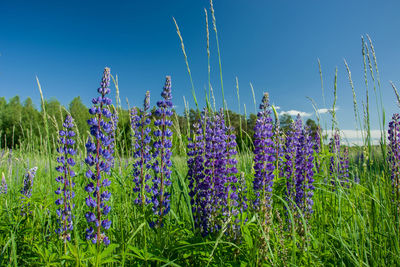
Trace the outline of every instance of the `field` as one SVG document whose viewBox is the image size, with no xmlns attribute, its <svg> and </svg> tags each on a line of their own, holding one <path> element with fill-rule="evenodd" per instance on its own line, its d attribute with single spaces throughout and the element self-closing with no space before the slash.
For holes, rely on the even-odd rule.
<svg viewBox="0 0 400 267">
<path fill-rule="evenodd" d="M 144 106 L 127 109 L 121 107 L 118 83 L 109 68 L 105 68 L 99 89 L 93 84 L 93 106 L 86 108 L 78 98 L 66 109 L 54 100 L 47 101 L 37 80 L 42 99 L 40 111 L 28 101 L 22 106 L 16 98 L 0 101 L 0 173 L 2 177 L 0 188 L 0 266 L 296 266 L 398 266 L 400 261 L 400 135 L 400 118 L 390 114 L 388 125 L 380 94 L 380 83 L 374 48 L 369 38 L 362 41 L 365 81 L 375 93 L 365 91 L 366 106 L 358 107 L 354 90 L 354 114 L 362 140 L 362 145 L 348 146 L 341 138 L 336 119 L 336 83 L 332 93 L 335 97 L 329 122 L 322 122 L 316 111 L 317 122 L 296 117 L 279 117 L 274 106 L 269 105 L 268 94 L 254 101 L 258 114 L 242 114 L 231 111 L 226 106 L 216 107 L 211 85 L 208 91 L 205 107 L 185 108 L 185 115 L 177 114 L 173 107 L 174 88 L 171 84 L 171 77 L 167 76 L 163 89 L 151 91 L 154 107 L 150 105 L 149 93 L 144 96 Z M 382 136 L 378 144 L 371 141 L 370 112 L 378 112 Z M 190 78 L 190 72 L 181 34 L 176 24 Z M 371 111 L 367 103 L 375 100 L 379 110 Z M 116 90 L 116 101 L 107 98 L 110 90 Z M 347 66 L 351 88 L 353 83 Z M 215 35 L 218 43 L 218 35 L 214 24 Z M 193 83 L 193 96 L 197 104 Z"/>
</svg>

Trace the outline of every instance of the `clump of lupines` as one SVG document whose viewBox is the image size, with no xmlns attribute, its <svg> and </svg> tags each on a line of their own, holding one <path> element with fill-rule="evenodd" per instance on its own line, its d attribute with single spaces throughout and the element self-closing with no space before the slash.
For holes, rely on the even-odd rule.
<svg viewBox="0 0 400 267">
<path fill-rule="evenodd" d="M 301 127 L 302 129 L 301 121 L 295 121 L 297 122 L 292 122 L 291 126 L 289 130 L 286 135 L 283 148 L 284 156 L 284 163 L 281 167 L 281 176 L 285 177 L 286 181 L 286 190 L 285 192 L 289 207 L 293 210 L 296 208 L 292 206 L 296 204 L 291 201 L 295 199 L 295 189 L 294 185 L 295 181 L 295 170 L 296 148 L 298 145 L 298 137 L 301 133 Z"/>
<path fill-rule="evenodd" d="M 90 181 L 84 189 L 90 194 L 86 199 L 86 204 L 90 209 L 85 215 L 87 221 L 89 226 L 86 230 L 86 238 L 97 244 L 103 243 L 107 246 L 110 242 L 104 231 L 110 228 L 111 224 L 111 220 L 105 219 L 111 208 L 105 203 L 110 200 L 111 194 L 106 188 L 112 183 L 107 177 L 110 173 L 113 164 L 115 117 L 108 108 L 111 104 L 111 99 L 105 96 L 111 92 L 109 88 L 110 80 L 110 68 L 105 68 L 100 86 L 98 89 L 99 97 L 92 99 L 93 106 L 89 109 L 89 113 L 94 117 L 88 120 L 90 127 L 90 136 L 86 144 L 87 156 L 85 161 L 89 168 L 86 173 L 86 176 Z"/>
<path fill-rule="evenodd" d="M 7 194 L 8 187 L 6 181 L 4 173 L 2 173 L 2 178 L 0 186 L 0 194 Z"/>
<path fill-rule="evenodd" d="M 38 168 L 36 167 L 30 168 L 32 169 L 27 170 L 24 176 L 23 187 L 21 191 L 20 191 L 22 195 L 21 197 L 22 201 L 22 215 L 26 215 L 26 211 L 27 213 L 30 205 L 29 200 L 32 194 L 33 185 L 36 172 Z"/>
<path fill-rule="evenodd" d="M 313 199 L 312 201 L 314 187 L 313 184 L 314 180 L 313 163 L 313 152 L 314 142 L 312 137 L 308 128 L 302 126 L 302 121 L 299 114 L 292 126 L 286 138 L 284 149 L 285 159 L 285 163 L 282 169 L 283 174 L 286 179 L 286 195 L 289 206 L 295 215 L 297 221 L 299 222 L 298 218 L 300 217 L 297 211 L 298 207 L 305 218 L 309 218 L 313 212 Z"/>
<path fill-rule="evenodd" d="M 388 136 L 389 142 L 388 155 L 388 159 L 390 163 L 391 171 L 391 178 L 394 196 L 396 203 L 398 214 L 400 211 L 400 114 L 394 114 L 391 121 L 389 123 Z"/>
<path fill-rule="evenodd" d="M 341 148 L 339 131 L 336 129 L 330 141 L 329 146 L 329 152 L 333 154 L 330 158 L 330 167 L 329 171 L 331 176 L 331 181 L 332 185 L 335 185 L 335 181 L 336 177 L 342 186 L 348 183 L 349 174 L 349 170 L 348 147 Z"/>
<path fill-rule="evenodd" d="M 55 180 L 62 185 L 54 192 L 60 196 L 55 202 L 59 207 L 56 211 L 59 218 L 59 223 L 60 227 L 56 231 L 65 242 L 70 241 L 71 237 L 70 233 L 73 229 L 72 218 L 72 210 L 74 206 L 72 200 L 75 195 L 72 189 L 75 184 L 71 179 L 76 176 L 72 168 L 75 164 L 73 157 L 75 153 L 74 147 L 75 143 L 74 137 L 75 133 L 72 129 L 74 126 L 72 116 L 67 115 L 63 124 L 64 129 L 59 131 L 59 141 L 60 146 L 57 150 L 60 154 L 56 161 L 60 164 L 56 169 L 60 174 Z"/>
<path fill-rule="evenodd" d="M 209 193 L 211 185 L 209 180 L 205 180 L 206 177 L 204 171 L 205 153 L 205 145 L 202 124 L 199 122 L 193 124 L 192 137 L 188 141 L 188 159 L 187 163 L 188 165 L 189 195 L 191 198 L 192 213 L 194 218 L 195 227 L 202 229 L 203 234 L 207 232 L 209 216 L 211 213 L 211 206 L 210 199 L 211 197 Z M 205 118 L 207 115 L 203 113 L 202 117 Z"/>
<path fill-rule="evenodd" d="M 223 222 L 229 219 L 232 221 L 228 226 L 227 234 L 235 238 L 237 238 L 240 234 L 240 224 L 239 211 L 245 207 L 243 204 L 243 199 L 240 199 L 239 196 L 238 191 L 242 189 L 243 184 L 243 180 L 238 181 L 237 174 L 237 161 L 236 157 L 237 153 L 236 147 L 237 147 L 236 139 L 236 135 L 234 133 L 234 127 L 225 125 L 224 114 L 222 110 L 217 114 L 223 134 L 222 136 L 225 136 L 225 140 L 221 142 L 226 144 L 224 159 L 225 163 L 225 174 L 226 178 L 222 179 L 222 183 L 225 179 L 225 184 L 222 184 L 223 192 L 225 193 L 224 197 L 221 201 L 222 211 L 223 219 L 222 217 Z M 226 196 L 227 200 L 225 200 L 225 194 Z"/>
<path fill-rule="evenodd" d="M 147 183 L 151 177 L 149 170 L 151 167 L 151 161 L 152 159 L 150 151 L 151 151 L 150 145 L 151 139 L 150 135 L 151 131 L 150 125 L 151 121 L 150 119 L 151 113 L 149 112 L 150 104 L 150 94 L 147 90 L 144 102 L 143 109 L 131 108 L 131 126 L 133 130 L 135 139 L 133 146 L 134 150 L 133 155 L 135 161 L 133 164 L 133 174 L 135 186 L 133 190 L 134 192 L 138 192 L 138 197 L 134 200 L 135 204 L 143 206 L 152 202 L 148 196 L 150 192 L 150 188 Z"/>
<path fill-rule="evenodd" d="M 245 189 L 243 185 L 239 184 L 236 176 L 237 170 L 236 166 L 237 162 L 235 158 L 236 153 L 236 138 L 233 132 L 233 128 L 225 126 L 224 114 L 222 110 L 216 114 L 208 115 L 208 110 L 204 110 L 200 121 L 194 124 L 194 136 L 188 145 L 189 185 L 193 214 L 196 226 L 203 235 L 218 231 L 226 220 L 233 217 L 232 223 L 228 224 L 229 230 L 234 236 L 236 231 L 237 233 L 239 220 L 236 216 L 247 207 L 243 202 L 245 199 L 240 191 Z"/>
<path fill-rule="evenodd" d="M 265 223 L 267 223 L 270 217 L 272 189 L 273 183 L 277 148 L 274 142 L 275 136 L 274 138 L 273 126 L 271 116 L 271 112 L 269 108 L 269 98 L 268 93 L 265 93 L 263 97 L 262 102 L 260 105 L 260 110 L 257 115 L 256 124 L 254 128 L 254 169 L 255 173 L 253 183 L 253 188 L 255 193 L 256 199 L 254 203 L 257 210 L 261 211 L 265 218 Z"/>
<path fill-rule="evenodd" d="M 154 172 L 154 176 L 152 180 L 153 184 L 151 191 L 152 191 L 152 208 L 154 213 L 157 217 L 156 222 L 159 227 L 163 225 L 162 221 L 164 216 L 167 215 L 170 209 L 170 194 L 168 189 L 171 184 L 171 168 L 172 164 L 171 159 L 172 153 L 171 149 L 173 145 L 171 139 L 173 132 L 168 128 L 172 126 L 172 122 L 170 118 L 173 114 L 172 109 L 173 105 L 171 99 L 172 99 L 171 90 L 171 77 L 167 76 L 161 95 L 163 99 L 157 102 L 157 108 L 155 112 L 156 119 L 153 124 L 158 128 L 154 132 L 155 140 L 153 145 L 155 150 L 153 154 L 154 162 L 152 166 Z M 151 222 L 151 226 L 155 226 L 155 222 Z"/>
</svg>

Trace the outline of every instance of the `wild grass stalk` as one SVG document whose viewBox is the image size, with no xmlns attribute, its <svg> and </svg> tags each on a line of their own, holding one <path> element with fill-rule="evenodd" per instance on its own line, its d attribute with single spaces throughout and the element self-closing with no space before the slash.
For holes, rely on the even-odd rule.
<svg viewBox="0 0 400 267">
<path fill-rule="evenodd" d="M 215 35 L 217 50 L 219 66 L 220 79 L 221 85 L 222 98 L 222 102 L 224 110 L 227 109 L 225 101 L 224 88 L 223 80 L 222 67 L 221 54 L 220 50 L 218 34 L 216 20 L 215 15 L 215 11 L 213 6 L 213 2 L 214 1 L 210 0 L 210 12 L 211 10 L 213 28 Z"/>
<path fill-rule="evenodd" d="M 205 14 L 206 30 L 207 51 L 207 63 L 208 69 L 207 67 L 208 73 L 208 81 L 209 95 L 211 95 L 211 74 L 210 57 L 210 43 L 209 32 L 208 15 L 206 7 L 204 10 Z M 213 105 L 215 106 L 215 104 Z M 215 107 L 213 108 L 215 109 Z"/>
<path fill-rule="evenodd" d="M 43 120 L 45 128 L 46 134 L 46 140 L 47 154 L 50 171 L 51 177 L 53 173 L 51 154 L 50 139 L 49 127 L 48 123 L 46 110 L 45 103 L 42 90 L 41 87 L 38 77 L 36 77 L 36 79 L 37 83 L 41 98 L 41 103 L 43 115 Z"/>
<path fill-rule="evenodd" d="M 334 88 L 333 93 L 334 93 L 333 97 L 333 101 L 331 113 L 332 117 L 332 133 L 338 126 L 338 124 L 336 118 L 336 110 L 337 92 L 337 74 L 338 70 L 336 66 L 334 80 Z"/>
<path fill-rule="evenodd" d="M 361 37 L 362 45 L 362 52 L 363 60 L 364 72 L 365 94 L 366 100 L 365 98 L 364 118 L 364 122 L 365 120 L 364 126 L 366 129 L 366 144 L 365 144 L 368 148 L 369 157 L 370 156 L 372 156 L 371 132 L 370 125 L 370 114 L 369 101 L 368 80 L 367 75 L 366 50 L 368 50 L 368 48 L 367 48 L 363 37 Z"/>
<path fill-rule="evenodd" d="M 326 104 L 324 90 L 324 86 L 323 82 L 322 69 L 319 57 L 317 60 L 318 60 L 319 74 L 320 75 L 321 87 L 322 97 L 324 108 L 326 107 Z"/>
<path fill-rule="evenodd" d="M 353 106 L 355 121 L 355 126 L 357 133 L 358 131 L 358 126 L 359 124 L 359 129 L 361 132 L 361 136 L 363 144 L 365 142 L 363 128 L 362 128 L 360 115 L 358 109 L 356 94 L 353 81 L 352 78 L 350 69 L 345 59 L 344 62 L 348 75 L 349 82 L 352 90 L 353 102 Z"/>
<path fill-rule="evenodd" d="M 239 119 L 239 130 L 240 142 L 242 146 L 244 145 L 243 138 L 242 120 L 241 106 L 240 99 L 239 86 L 239 82 L 237 76 L 236 79 L 236 89 L 238 105 Z"/>
<path fill-rule="evenodd" d="M 183 39 L 178 25 L 174 17 L 173 20 L 175 24 L 177 33 L 180 40 L 182 52 L 184 56 L 186 65 L 190 80 L 192 89 L 192 95 L 196 105 L 197 110 L 199 110 L 199 108 L 195 91 L 195 89 L 192 77 L 191 72 L 189 65 L 188 59 L 183 41 Z"/>
</svg>

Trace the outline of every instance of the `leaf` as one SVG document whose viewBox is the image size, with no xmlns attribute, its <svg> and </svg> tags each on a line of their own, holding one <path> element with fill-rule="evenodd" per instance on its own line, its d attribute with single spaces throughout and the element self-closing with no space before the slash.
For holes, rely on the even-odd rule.
<svg viewBox="0 0 400 267">
<path fill-rule="evenodd" d="M 129 244 L 139 231 L 140 230 L 146 225 L 146 222 L 143 222 L 135 231 L 132 235 L 127 242 L 127 244 Z"/>
<path fill-rule="evenodd" d="M 242 230 L 243 238 L 244 238 L 246 243 L 248 247 L 248 249 L 254 248 L 253 247 L 253 240 L 250 232 L 248 227 L 246 226 L 248 225 L 243 225 Z"/>
<path fill-rule="evenodd" d="M 104 249 L 100 255 L 101 259 L 105 259 L 118 247 L 120 246 L 117 244 L 110 244 L 110 245 L 105 248 L 107 249 Z"/>
<path fill-rule="evenodd" d="M 131 245 L 128 245 L 128 252 L 129 250 L 133 252 L 135 254 L 127 253 L 127 254 L 139 259 L 144 260 L 145 260 L 145 258 L 143 254 L 143 250 L 141 250 Z"/>
</svg>

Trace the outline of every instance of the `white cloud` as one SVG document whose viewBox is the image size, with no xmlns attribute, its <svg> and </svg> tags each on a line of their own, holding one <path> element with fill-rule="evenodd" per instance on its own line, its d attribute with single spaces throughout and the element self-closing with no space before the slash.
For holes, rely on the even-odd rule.
<svg viewBox="0 0 400 267">
<path fill-rule="evenodd" d="M 333 109 L 321 108 L 322 109 L 318 109 L 317 111 L 319 114 L 323 114 L 332 112 Z M 335 107 L 335 111 L 339 110 L 339 108 L 337 107 Z"/>
<path fill-rule="evenodd" d="M 282 111 L 278 114 L 281 116 L 284 115 L 297 116 L 298 114 L 302 117 L 309 117 L 313 114 L 309 113 L 295 110 L 291 110 L 287 111 Z"/>
<path fill-rule="evenodd" d="M 361 145 L 363 144 L 361 131 L 357 130 L 347 129 L 343 130 L 340 130 L 340 135 L 343 140 L 346 144 L 353 145 Z M 381 131 L 379 130 L 371 130 L 371 140 L 373 144 L 379 144 L 379 141 L 381 137 Z M 332 135 L 332 130 L 328 130 L 324 132 L 327 134 L 329 139 Z M 364 135 L 365 137 L 365 132 Z"/>
</svg>

